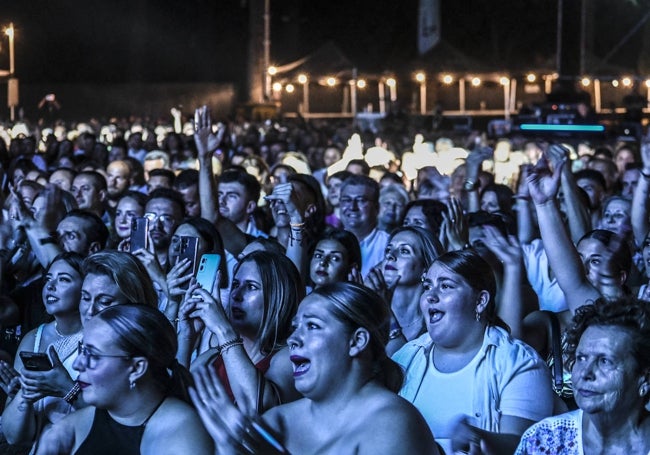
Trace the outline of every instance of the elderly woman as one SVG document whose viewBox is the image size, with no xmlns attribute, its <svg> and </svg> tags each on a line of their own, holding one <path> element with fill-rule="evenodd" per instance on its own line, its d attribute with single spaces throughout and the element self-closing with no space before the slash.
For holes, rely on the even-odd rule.
<svg viewBox="0 0 650 455">
<path fill-rule="evenodd" d="M 289 453 L 302 454 L 377 453 L 438 454 L 438 449 L 422 417 L 413 406 L 395 394 L 401 385 L 402 375 L 398 366 L 386 356 L 384 346 L 388 339 L 389 307 L 375 292 L 355 283 L 346 282 L 329 284 L 317 289 L 302 301 L 293 323 L 294 331 L 289 340 L 295 387 L 305 398 L 273 408 L 263 416 L 263 422 L 250 420 L 234 410 L 223 394 L 215 377 L 205 370 L 195 373 L 197 389 L 191 393 L 204 423 L 222 448 L 229 445 L 237 450 L 248 450 L 256 445 L 258 450 L 244 453 Z M 281 436 L 276 441 L 264 427 Z"/>
<path fill-rule="evenodd" d="M 578 410 L 545 419 L 528 429 L 522 437 L 516 454 L 561 453 L 567 455 L 581 455 L 587 453 L 606 453 L 647 454 L 650 450 L 650 418 L 647 411 L 648 400 L 650 395 L 650 309 L 646 303 L 627 297 L 616 301 L 599 300 L 594 304 L 581 307 L 577 311 L 567 335 L 568 345 L 567 353 L 569 366 L 572 366 L 572 378 Z"/>
<path fill-rule="evenodd" d="M 180 453 L 211 454 L 214 449 L 209 437 L 192 407 L 183 400 L 187 397 L 185 387 L 189 374 L 175 359 L 177 344 L 176 333 L 162 313 L 153 308 L 127 304 L 110 307 L 101 311 L 83 326 L 83 343 L 78 344 L 78 356 L 74 363 L 84 400 L 92 405 L 70 415 L 44 434 L 40 442 L 38 454 L 70 453 L 81 454 L 176 454 Z"/>
<path fill-rule="evenodd" d="M 481 440 L 495 448 L 496 453 L 512 453 L 520 436 L 528 426 L 551 414 L 553 407 L 553 399 L 548 368 L 531 347 L 511 338 L 496 315 L 495 300 L 496 286 L 494 274 L 488 263 L 472 250 L 460 250 L 446 253 L 436 258 L 423 277 L 423 292 L 419 302 L 428 332 L 405 345 L 392 358 L 406 370 L 406 378 L 400 394 L 419 409 L 446 452 L 471 449 L 470 444 Z"/>
</svg>

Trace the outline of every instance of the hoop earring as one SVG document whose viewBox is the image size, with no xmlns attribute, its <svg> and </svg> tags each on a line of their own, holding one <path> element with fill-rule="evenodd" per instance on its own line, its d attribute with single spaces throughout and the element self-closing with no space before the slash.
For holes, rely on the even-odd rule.
<svg viewBox="0 0 650 455">
<path fill-rule="evenodd" d="M 645 384 L 641 386 L 639 392 L 641 398 L 645 397 L 647 393 L 647 384 L 646 386 Z"/>
<path fill-rule="evenodd" d="M 130 381 L 129 385 L 130 389 L 130 390 L 134 390 L 136 386 L 136 382 L 134 381 Z"/>
</svg>

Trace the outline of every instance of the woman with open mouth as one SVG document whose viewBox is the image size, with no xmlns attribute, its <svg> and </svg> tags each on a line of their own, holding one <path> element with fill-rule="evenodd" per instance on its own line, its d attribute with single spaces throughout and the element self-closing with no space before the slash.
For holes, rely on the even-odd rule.
<svg viewBox="0 0 650 455">
<path fill-rule="evenodd" d="M 192 362 L 192 370 L 200 365 L 207 365 L 217 373 L 228 394 L 242 409 L 262 411 L 283 402 L 293 401 L 299 397 L 294 387 L 288 348 L 286 342 L 291 330 L 291 319 L 295 314 L 299 301 L 304 295 L 305 289 L 297 269 L 285 255 L 264 251 L 255 251 L 243 257 L 234 270 L 229 302 L 225 311 L 220 301 L 218 292 L 211 293 L 199 287 L 194 281 L 189 287 L 179 313 L 179 363 L 189 366 L 193 353 L 199 354 Z M 208 343 L 198 346 L 197 342 L 199 334 Z"/>
<path fill-rule="evenodd" d="M 288 340 L 296 389 L 305 396 L 297 401 L 272 408 L 261 418 L 251 418 L 236 410 L 228 400 L 216 376 L 210 370 L 200 369 L 195 372 L 196 388 L 190 392 L 204 423 L 215 439 L 230 446 L 236 453 L 299 454 L 379 453 L 384 454 L 438 454 L 439 450 L 422 417 L 412 405 L 397 395 L 403 377 L 399 366 L 386 355 L 385 344 L 388 340 L 390 318 L 388 304 L 373 291 L 356 283 L 338 282 L 317 288 L 301 302 L 293 322 L 294 330 Z"/>
<path fill-rule="evenodd" d="M 479 450 L 481 444 L 488 445 L 496 453 L 513 453 L 520 436 L 529 426 L 553 412 L 553 395 L 548 368 L 535 351 L 527 345 L 510 337 L 505 324 L 497 317 L 495 304 L 496 284 L 494 274 L 490 266 L 476 251 L 469 249 L 445 253 L 436 259 L 423 277 L 420 306 L 428 332 L 408 343 L 394 355 L 393 359 L 406 370 L 406 378 L 400 394 L 419 409 L 446 453 L 461 451 Z"/>
</svg>

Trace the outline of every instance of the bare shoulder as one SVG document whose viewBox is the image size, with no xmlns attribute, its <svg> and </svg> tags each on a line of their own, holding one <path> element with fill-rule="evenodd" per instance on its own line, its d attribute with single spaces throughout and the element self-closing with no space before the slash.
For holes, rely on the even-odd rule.
<svg viewBox="0 0 650 455">
<path fill-rule="evenodd" d="M 366 407 L 363 413 L 365 417 L 363 426 L 360 430 L 360 453 L 373 453 L 398 454 L 402 453 L 417 454 L 436 454 L 437 450 L 433 436 L 428 426 L 418 410 L 409 402 L 389 391 L 377 393 L 372 405 Z"/>
<path fill-rule="evenodd" d="M 262 417 L 264 422 L 273 430 L 281 434 L 285 434 L 287 432 L 289 423 L 294 426 L 300 422 L 304 422 L 307 415 L 306 408 L 308 400 L 303 398 L 299 400 L 274 407 L 264 413 Z"/>
<path fill-rule="evenodd" d="M 184 453 L 191 453 L 195 455 L 212 454 L 214 449 L 212 441 L 195 410 L 189 405 L 180 400 L 173 398 L 167 398 L 151 418 L 146 427 L 141 446 L 141 453 L 158 455 Z"/>
</svg>

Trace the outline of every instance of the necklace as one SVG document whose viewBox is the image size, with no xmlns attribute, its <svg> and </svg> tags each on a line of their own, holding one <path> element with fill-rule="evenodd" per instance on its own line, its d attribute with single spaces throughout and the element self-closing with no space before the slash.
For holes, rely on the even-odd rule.
<svg viewBox="0 0 650 455">
<path fill-rule="evenodd" d="M 54 329 L 56 333 L 59 337 L 64 337 L 67 335 L 62 334 L 58 329 L 58 325 L 57 321 L 54 321 Z"/>
</svg>

